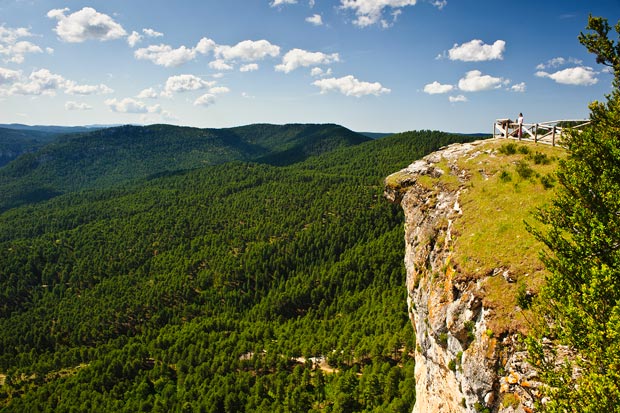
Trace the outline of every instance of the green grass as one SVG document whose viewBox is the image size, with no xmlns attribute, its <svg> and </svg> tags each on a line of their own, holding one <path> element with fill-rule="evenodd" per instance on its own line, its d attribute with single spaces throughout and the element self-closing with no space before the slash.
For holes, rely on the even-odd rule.
<svg viewBox="0 0 620 413">
<path fill-rule="evenodd" d="M 484 306 L 492 309 L 488 327 L 497 335 L 507 331 L 527 331 L 527 310 L 520 316 L 515 316 L 519 286 L 523 285 L 536 292 L 544 279 L 545 269 L 538 255 L 543 246 L 526 229 L 525 221 L 536 227 L 532 213 L 550 201 L 554 195 L 555 182 L 553 176 L 559 159 L 565 155 L 565 149 L 540 144 L 507 142 L 503 140 L 491 140 L 475 150 L 477 155 L 470 157 L 462 156 L 458 166 L 466 170 L 471 178 L 461 193 L 460 204 L 464 214 L 454 222 L 453 231 L 455 236 L 452 259 L 460 278 L 472 280 L 484 278 Z M 515 282 L 509 283 L 502 275 L 506 270 Z M 495 276 L 487 277 L 495 272 Z"/>
</svg>

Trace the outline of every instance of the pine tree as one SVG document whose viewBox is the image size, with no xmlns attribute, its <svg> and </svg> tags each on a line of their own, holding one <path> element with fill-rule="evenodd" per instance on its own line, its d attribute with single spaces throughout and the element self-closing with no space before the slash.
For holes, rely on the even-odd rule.
<svg viewBox="0 0 620 413">
<path fill-rule="evenodd" d="M 548 401 L 541 406 L 544 412 L 620 412 L 620 72 L 620 40 L 615 41 L 608 39 L 610 28 L 606 19 L 590 16 L 587 28 L 591 33 L 579 35 L 580 42 L 597 57 L 597 62 L 611 67 L 614 75 L 613 90 L 607 97 L 607 102 L 594 102 L 590 104 L 590 125 L 585 131 L 568 133 L 564 143 L 568 150 L 568 157 L 559 164 L 558 179 L 561 185 L 551 207 L 538 212 L 537 219 L 547 226 L 543 231 L 533 233 L 548 247 L 542 258 L 551 274 L 540 294 L 542 311 L 548 323 L 546 331 L 529 340 L 530 356 L 541 369 L 543 381 L 547 384 L 545 392 Z M 543 336 L 556 340 L 557 344 L 565 345 L 571 354 L 556 354 L 556 358 L 543 350 Z M 614 28 L 620 37 L 620 21 Z"/>
</svg>

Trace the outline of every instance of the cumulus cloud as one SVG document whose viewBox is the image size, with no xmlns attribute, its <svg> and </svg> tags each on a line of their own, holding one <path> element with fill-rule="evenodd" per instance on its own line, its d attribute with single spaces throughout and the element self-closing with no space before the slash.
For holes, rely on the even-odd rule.
<svg viewBox="0 0 620 413">
<path fill-rule="evenodd" d="M 21 76 L 21 72 L 13 70 L 0 67 L 0 85 L 5 83 L 10 84 L 19 80 Z"/>
<path fill-rule="evenodd" d="M 391 92 L 391 90 L 382 86 L 379 82 L 370 83 L 358 80 L 353 75 L 349 75 L 339 78 L 327 78 L 314 81 L 313 84 L 321 89 L 322 94 L 332 91 L 337 91 L 347 96 L 352 96 L 359 97 L 372 94 L 373 95 L 378 95 Z"/>
<path fill-rule="evenodd" d="M 449 101 L 452 103 L 462 102 L 466 102 L 469 100 L 463 95 L 459 95 L 455 96 L 449 96 Z"/>
<path fill-rule="evenodd" d="M 279 55 L 280 51 L 280 47 L 272 44 L 266 40 L 261 40 L 255 41 L 249 40 L 245 40 L 233 46 L 219 45 L 215 47 L 215 54 L 218 59 L 229 60 L 254 61 L 261 60 L 268 56 L 275 57 Z"/>
<path fill-rule="evenodd" d="M 505 81 L 501 78 L 495 77 L 488 75 L 484 75 L 478 70 L 474 70 L 467 72 L 465 76 L 459 80 L 458 85 L 458 89 L 468 92 L 475 92 L 493 89 L 500 87 Z"/>
<path fill-rule="evenodd" d="M 323 25 L 322 16 L 319 14 L 315 14 L 312 16 L 310 16 L 305 19 L 305 21 L 314 25 L 319 26 Z"/>
<path fill-rule="evenodd" d="M 560 84 L 587 86 L 595 85 L 599 81 L 595 76 L 599 73 L 594 71 L 591 67 L 580 66 L 565 69 L 552 73 L 548 73 L 544 71 L 539 71 L 535 73 L 536 76 L 549 78 Z"/>
<path fill-rule="evenodd" d="M 225 71 L 232 70 L 233 66 L 227 63 L 226 62 L 226 61 L 222 59 L 218 59 L 209 63 L 209 67 L 215 70 L 221 71 Z"/>
<path fill-rule="evenodd" d="M 189 74 L 185 74 L 181 75 L 177 75 L 169 77 L 166 82 L 162 95 L 169 97 L 174 93 L 192 91 L 204 89 L 213 86 L 214 82 L 206 81 L 196 76 Z"/>
<path fill-rule="evenodd" d="M 248 63 L 250 64 L 242 65 L 239 69 L 239 71 L 242 72 L 246 72 L 255 71 L 259 69 L 259 65 L 255 63 Z"/>
<path fill-rule="evenodd" d="M 69 101 L 64 104 L 66 110 L 89 110 L 94 109 L 89 105 L 83 102 L 82 102 Z"/>
<path fill-rule="evenodd" d="M 356 18 L 353 23 L 360 27 L 364 27 L 379 23 L 385 27 L 389 26 L 388 21 L 383 18 L 384 13 L 384 9 L 388 8 L 392 9 L 392 15 L 394 19 L 400 14 L 402 8 L 415 5 L 418 0 L 341 0 L 341 8 L 354 11 Z"/>
<path fill-rule="evenodd" d="M 51 73 L 48 69 L 41 69 L 31 73 L 27 80 L 24 80 L 13 84 L 13 86 L 10 90 L 10 94 L 37 95 L 54 95 L 56 90 L 62 89 L 66 84 L 66 80 L 60 75 Z"/>
<path fill-rule="evenodd" d="M 129 46 L 133 48 L 137 43 L 141 41 L 142 37 L 138 32 L 134 31 L 132 31 L 132 32 L 127 38 L 127 42 Z"/>
<path fill-rule="evenodd" d="M 525 82 L 520 82 L 522 83 L 515 84 L 510 87 L 510 89 L 511 91 L 521 93 L 525 92 L 526 88 L 526 86 Z"/>
<path fill-rule="evenodd" d="M 318 67 L 313 67 L 315 68 L 312 68 L 310 73 L 312 77 L 317 77 L 330 76 L 332 73 L 332 69 L 330 68 L 324 71 L 322 68 Z"/>
<path fill-rule="evenodd" d="M 64 85 L 65 93 L 73 95 L 81 95 L 102 94 L 106 94 L 113 93 L 113 90 L 107 86 L 103 84 L 95 85 L 80 85 L 73 81 L 67 80 Z"/>
<path fill-rule="evenodd" d="M 435 81 L 431 83 L 424 86 L 424 92 L 428 94 L 440 94 L 447 93 L 453 90 L 454 86 L 453 85 L 445 84 L 440 84 L 439 82 Z"/>
<path fill-rule="evenodd" d="M 275 66 L 275 71 L 281 71 L 285 73 L 288 73 L 300 67 L 305 67 L 329 64 L 340 61 L 338 53 L 328 54 L 320 52 L 311 52 L 296 48 L 291 50 L 284 55 L 281 64 Z"/>
<path fill-rule="evenodd" d="M 451 60 L 457 60 L 470 62 L 475 61 L 486 61 L 490 60 L 503 59 L 503 53 L 505 49 L 506 42 L 502 40 L 497 40 L 491 45 L 484 44 L 480 39 L 475 39 L 461 45 L 456 44 L 448 51 L 448 55 Z"/>
<path fill-rule="evenodd" d="M 77 43 L 87 40 L 95 40 L 106 41 L 125 37 L 127 34 L 121 25 L 116 22 L 108 15 L 101 13 L 90 7 L 84 7 L 79 11 L 66 15 L 69 10 L 68 8 L 51 10 L 47 13 L 47 17 L 53 19 L 57 19 L 58 23 L 54 30 L 62 41 Z"/>
<path fill-rule="evenodd" d="M 155 30 L 148 28 L 146 28 L 141 31 L 145 34 L 145 35 L 152 38 L 155 37 L 162 37 L 163 35 L 163 33 L 155 31 Z"/>
<path fill-rule="evenodd" d="M 200 39 L 200 40 L 195 47 L 196 51 L 202 54 L 206 54 L 213 50 L 216 46 L 216 43 L 212 40 L 208 38 L 204 37 Z"/>
<path fill-rule="evenodd" d="M 115 98 L 111 99 L 107 99 L 104 103 L 108 106 L 111 111 L 119 113 L 162 113 L 161 105 L 146 106 L 143 102 L 136 100 L 132 98 L 125 98 L 121 100 L 118 100 Z"/>
<path fill-rule="evenodd" d="M 64 91 L 66 94 L 79 95 L 104 94 L 113 92 L 113 90 L 104 84 L 94 85 L 79 84 L 75 81 L 66 79 L 61 75 L 50 72 L 48 69 L 42 69 L 32 72 L 27 78 L 22 76 L 21 72 L 0 68 L 0 83 L 7 83 L 12 86 L 4 91 L 10 95 L 18 94 L 23 95 L 55 95 L 56 91 Z"/>
<path fill-rule="evenodd" d="M 270 7 L 275 7 L 287 4 L 296 4 L 297 2 L 297 0 L 273 0 L 270 5 L 272 6 Z"/>
<path fill-rule="evenodd" d="M 215 95 L 210 93 L 207 93 L 197 98 L 194 102 L 194 106 L 209 106 L 215 103 L 216 96 Z"/>
<path fill-rule="evenodd" d="M 155 45 L 151 45 L 145 48 L 138 49 L 134 52 L 134 56 L 140 60 L 148 60 L 157 65 L 168 67 L 176 67 L 195 59 L 198 53 L 205 54 L 209 53 L 215 46 L 215 42 L 207 38 L 202 38 L 195 47 L 191 47 L 181 46 L 175 49 L 169 45 L 163 44 Z"/>
<path fill-rule="evenodd" d="M 26 54 L 33 53 L 43 53 L 42 49 L 38 46 L 28 41 L 19 39 L 33 36 L 27 28 L 19 28 L 13 29 L 0 26 L 0 55 L 3 56 L 5 61 L 19 64 L 23 63 Z"/>
<path fill-rule="evenodd" d="M 209 93 L 216 95 L 220 94 L 229 93 L 230 91 L 231 90 L 227 87 L 223 86 L 216 86 L 218 87 L 213 87 L 209 89 Z"/>
<path fill-rule="evenodd" d="M 174 50 L 170 45 L 159 44 L 161 45 L 151 45 L 145 48 L 138 49 L 134 53 L 135 57 L 140 60 L 148 60 L 154 63 L 154 64 L 166 67 L 172 67 L 179 66 L 196 58 L 196 53 L 195 49 L 182 46 Z"/>
<path fill-rule="evenodd" d="M 156 98 L 160 95 L 152 88 L 148 88 L 143 90 L 136 96 L 139 99 L 147 99 L 145 98 L 154 99 Z"/>
</svg>

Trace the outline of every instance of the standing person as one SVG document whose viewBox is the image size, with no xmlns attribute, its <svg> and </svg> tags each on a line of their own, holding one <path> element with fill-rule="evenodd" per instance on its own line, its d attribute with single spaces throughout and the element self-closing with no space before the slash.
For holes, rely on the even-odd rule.
<svg viewBox="0 0 620 413">
<path fill-rule="evenodd" d="M 523 118 L 524 120 L 522 112 L 521 114 L 520 112 L 517 119 L 518 129 L 518 137 L 520 140 L 522 136 L 522 132 Z"/>
</svg>

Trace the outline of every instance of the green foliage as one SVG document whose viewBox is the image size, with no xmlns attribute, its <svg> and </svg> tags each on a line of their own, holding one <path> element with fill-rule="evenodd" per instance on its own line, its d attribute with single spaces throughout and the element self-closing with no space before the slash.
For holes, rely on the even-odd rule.
<svg viewBox="0 0 620 413">
<path fill-rule="evenodd" d="M 236 161 L 63 195 L 46 202 L 14 208 L 0 215 L 0 374 L 8 376 L 0 391 L 0 410 L 4 412 L 35 411 L 212 411 L 217 412 L 410 411 L 414 401 L 413 333 L 407 314 L 404 287 L 402 212 L 382 199 L 382 178 L 425 154 L 464 137 L 427 131 L 397 135 L 331 151 L 285 167 Z"/>
<path fill-rule="evenodd" d="M 26 154 L 0 169 L 0 211 L 25 204 L 49 199 L 59 194 L 87 189 L 100 188 L 168 175 L 191 169 L 233 161 L 252 161 L 274 165 L 288 165 L 343 147 L 360 144 L 371 139 L 337 125 L 298 125 L 254 125 L 225 129 L 203 129 L 166 125 L 124 126 L 62 136 L 35 152 Z"/>
<path fill-rule="evenodd" d="M 536 364 L 540 366 L 543 378 L 549 386 L 545 389 L 550 401 L 541 407 L 546 412 L 615 412 L 620 411 L 620 299 L 620 179 L 620 98 L 618 78 L 620 67 L 620 46 L 607 38 L 609 27 L 605 19 L 590 17 L 588 28 L 596 33 L 580 36 L 580 40 L 589 50 L 597 55 L 597 62 L 610 65 L 615 71 L 615 88 L 606 103 L 595 102 L 590 105 L 591 125 L 581 133 L 569 133 L 565 143 L 569 150 L 569 157 L 560 163 L 558 194 L 551 207 L 539 212 L 538 219 L 547 226 L 546 231 L 534 233 L 548 246 L 543 260 L 551 273 L 541 293 L 543 313 L 553 321 L 539 335 L 529 340 L 530 353 Z M 557 359 L 561 367 L 557 369 L 553 355 L 543 352 L 542 335 L 555 339 L 576 352 L 575 357 Z M 620 22 L 615 29 L 620 35 Z"/>
<path fill-rule="evenodd" d="M 512 155 L 517 153 L 517 147 L 516 143 L 512 142 L 511 142 L 504 144 L 498 148 L 498 152 L 505 155 Z"/>
<path fill-rule="evenodd" d="M 515 168 L 518 175 L 523 179 L 527 180 L 531 178 L 535 173 L 535 172 L 526 161 L 522 160 L 521 160 L 516 163 L 516 164 Z"/>
</svg>

